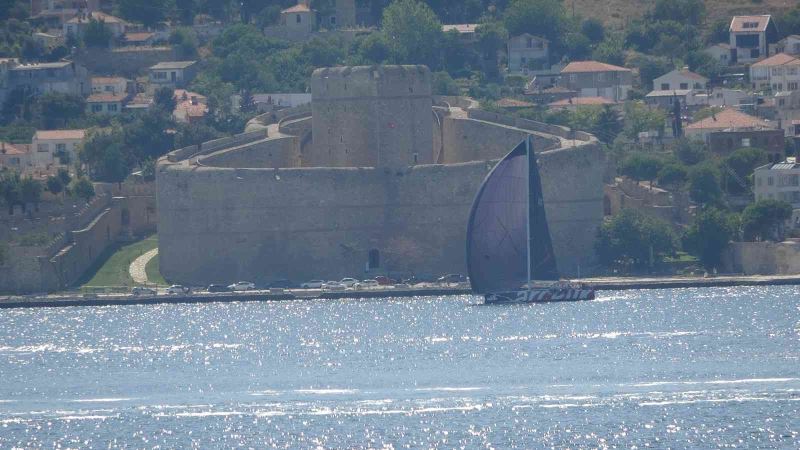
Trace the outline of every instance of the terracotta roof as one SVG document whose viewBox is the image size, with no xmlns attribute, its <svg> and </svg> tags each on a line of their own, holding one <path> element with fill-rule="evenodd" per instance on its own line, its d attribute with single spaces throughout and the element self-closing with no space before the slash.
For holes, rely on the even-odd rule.
<svg viewBox="0 0 800 450">
<path fill-rule="evenodd" d="M 39 130 L 35 133 L 34 138 L 36 140 L 82 140 L 85 136 L 85 130 L 81 129 L 73 129 L 71 130 Z"/>
<path fill-rule="evenodd" d="M 510 108 L 519 108 L 532 107 L 536 105 L 529 102 L 511 98 L 504 98 L 497 101 L 495 105 L 499 107 Z"/>
<path fill-rule="evenodd" d="M 300 3 L 296 5 L 286 9 L 282 10 L 281 13 L 294 13 L 307 12 L 311 12 L 311 9 L 307 5 Z"/>
<path fill-rule="evenodd" d="M 771 20 L 771 15 L 754 15 L 752 16 L 734 16 L 730 25 L 729 31 L 734 32 L 765 32 Z M 745 24 L 755 24 L 755 26 L 749 27 L 745 27 Z"/>
<path fill-rule="evenodd" d="M 127 41 L 134 42 L 140 42 L 145 41 L 153 37 L 155 34 L 151 32 L 133 32 L 129 33 L 125 33 L 124 36 Z"/>
<path fill-rule="evenodd" d="M 800 60 L 792 56 L 785 53 L 779 53 L 763 60 L 753 64 L 752 67 L 769 67 L 790 64 L 800 64 Z"/>
<path fill-rule="evenodd" d="M 188 100 L 179 102 L 176 106 L 175 111 L 185 111 L 186 115 L 190 117 L 203 117 L 207 113 L 209 109 L 207 105 L 199 102 L 195 104 L 192 104 L 191 100 Z"/>
<path fill-rule="evenodd" d="M 596 105 L 612 105 L 616 103 L 603 97 L 574 97 L 572 98 L 559 100 L 548 104 L 548 106 L 554 107 L 565 106 L 573 106 Z"/>
<path fill-rule="evenodd" d="M 13 144 L 5 142 L 0 142 L 0 154 L 9 155 L 23 155 L 28 153 L 31 147 L 27 146 L 18 144 Z"/>
<path fill-rule="evenodd" d="M 475 33 L 478 24 L 449 24 L 447 25 L 442 25 L 442 31 L 447 32 L 453 30 L 457 31 L 459 33 Z"/>
<path fill-rule="evenodd" d="M 101 84 L 109 84 L 121 82 L 127 82 L 127 79 L 123 77 L 92 77 L 91 80 L 92 83 Z"/>
<path fill-rule="evenodd" d="M 577 61 L 569 63 L 560 73 L 573 73 L 596 72 L 609 72 L 613 71 L 624 72 L 630 72 L 630 69 L 600 62 L 594 61 Z"/>
<path fill-rule="evenodd" d="M 189 100 L 194 96 L 200 103 L 205 103 L 208 98 L 198 93 L 193 92 L 183 89 L 174 89 L 174 97 L 178 102 L 182 101 Z"/>
<path fill-rule="evenodd" d="M 86 100 L 87 103 L 101 103 L 118 102 L 122 102 L 127 96 L 119 94 L 103 93 L 97 93 L 89 96 Z"/>
<path fill-rule="evenodd" d="M 744 128 L 763 128 L 772 129 L 775 127 L 772 124 L 756 117 L 746 114 L 734 109 L 728 108 L 714 115 L 688 125 L 686 129 L 700 130 L 713 129 Z"/>
<path fill-rule="evenodd" d="M 119 23 L 123 24 L 127 22 L 117 17 L 98 11 L 94 11 L 88 14 L 75 16 L 66 22 L 69 23 L 77 23 L 88 22 L 90 19 L 101 20 L 106 23 Z"/>
</svg>

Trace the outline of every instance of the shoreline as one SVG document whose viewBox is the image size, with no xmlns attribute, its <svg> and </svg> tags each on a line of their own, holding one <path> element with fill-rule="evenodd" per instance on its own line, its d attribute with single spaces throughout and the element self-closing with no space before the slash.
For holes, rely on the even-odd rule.
<svg viewBox="0 0 800 450">
<path fill-rule="evenodd" d="M 0 297 L 0 309 L 55 307 L 68 307 L 179 304 L 250 302 L 309 300 L 404 298 L 424 296 L 444 296 L 473 294 L 468 287 L 424 287 L 418 288 L 337 291 L 295 290 L 278 293 L 264 291 L 236 293 L 196 293 L 185 295 L 136 296 L 129 294 L 59 294 L 43 296 L 18 296 Z M 592 285 L 599 291 L 610 291 L 701 288 L 747 286 L 777 286 L 800 285 L 800 275 L 780 276 L 760 276 L 721 276 L 705 278 L 692 277 L 636 278 L 598 278 L 574 280 Z"/>
</svg>

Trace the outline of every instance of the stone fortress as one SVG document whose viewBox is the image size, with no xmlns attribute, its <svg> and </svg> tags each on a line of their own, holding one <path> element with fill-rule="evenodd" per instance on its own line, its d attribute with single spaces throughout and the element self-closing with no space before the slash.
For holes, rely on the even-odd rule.
<svg viewBox="0 0 800 450">
<path fill-rule="evenodd" d="M 559 127 L 482 111 L 469 99 L 432 97 L 430 71 L 424 65 L 322 68 L 312 74 L 312 105 L 266 114 L 251 121 L 243 134 L 177 150 L 158 160 L 157 189 L 160 269 L 170 281 L 195 285 L 242 280 L 254 281 L 359 278 L 381 274 L 438 275 L 446 273 L 465 273 L 465 230 L 471 205 L 478 188 L 494 164 L 529 134 L 539 156 L 546 207 L 559 269 L 565 276 L 588 275 L 595 268 L 594 244 L 603 216 L 603 189 L 604 153 L 593 136 Z"/>
</svg>

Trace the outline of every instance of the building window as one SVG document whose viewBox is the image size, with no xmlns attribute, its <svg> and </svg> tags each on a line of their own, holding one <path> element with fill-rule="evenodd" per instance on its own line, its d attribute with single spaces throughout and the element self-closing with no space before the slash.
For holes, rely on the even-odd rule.
<svg viewBox="0 0 800 450">
<path fill-rule="evenodd" d="M 761 187 L 762 185 L 762 177 L 757 177 L 756 179 L 756 183 L 758 187 Z"/>
<path fill-rule="evenodd" d="M 95 113 L 102 112 L 102 104 L 93 104 L 91 107 L 92 112 Z"/>
<path fill-rule="evenodd" d="M 380 252 L 376 249 L 371 249 L 368 254 L 368 270 L 376 269 L 380 268 Z"/>
<path fill-rule="evenodd" d="M 49 144 L 38 144 L 37 147 L 37 151 L 40 152 L 49 152 Z"/>
<path fill-rule="evenodd" d="M 770 176 L 769 176 L 767 180 L 767 185 L 769 186 L 773 186 L 774 184 L 774 177 Z"/>
<path fill-rule="evenodd" d="M 56 146 L 56 152 L 66 152 L 66 144 L 62 143 L 57 143 Z"/>
<path fill-rule="evenodd" d="M 750 138 L 742 138 L 741 141 L 741 147 L 749 147 L 751 146 L 751 142 Z"/>
<path fill-rule="evenodd" d="M 685 90 L 688 89 L 688 83 L 680 83 L 680 88 L 681 90 Z"/>
<path fill-rule="evenodd" d="M 661 86 L 661 90 L 665 91 L 668 90 L 669 90 L 670 86 L 668 83 L 662 83 Z"/>
<path fill-rule="evenodd" d="M 154 72 L 153 77 L 154 75 L 154 79 L 160 80 L 168 78 L 166 72 Z"/>
<path fill-rule="evenodd" d="M 526 47 L 528 48 L 532 48 L 533 46 L 533 39 L 530 37 L 529 36 L 526 40 Z"/>
<path fill-rule="evenodd" d="M 787 90 L 794 91 L 794 90 L 798 90 L 798 83 L 796 82 L 791 82 L 787 84 Z"/>
<path fill-rule="evenodd" d="M 298 23 L 298 24 L 302 22 L 301 15 L 297 14 L 296 17 L 296 23 Z"/>
<path fill-rule="evenodd" d="M 109 104 L 107 108 L 109 110 L 107 111 L 116 112 L 118 109 L 118 105 L 116 104 Z"/>
<path fill-rule="evenodd" d="M 695 83 L 694 85 L 694 89 L 702 89 L 702 87 L 700 83 Z"/>
<path fill-rule="evenodd" d="M 751 29 L 758 28 L 758 22 L 744 22 L 742 26 L 745 29 Z"/>
<path fill-rule="evenodd" d="M 331 25 L 335 25 L 336 23 L 336 18 L 335 16 L 331 16 L 330 19 L 330 23 Z"/>
</svg>

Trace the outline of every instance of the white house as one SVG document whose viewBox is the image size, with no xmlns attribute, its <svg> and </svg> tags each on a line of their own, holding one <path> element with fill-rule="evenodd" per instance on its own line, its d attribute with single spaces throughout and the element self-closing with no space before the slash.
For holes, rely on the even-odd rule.
<svg viewBox="0 0 800 450">
<path fill-rule="evenodd" d="M 149 79 L 152 92 L 159 87 L 183 87 L 193 80 L 197 71 L 197 66 L 196 61 L 171 61 L 159 63 L 149 68 Z"/>
<path fill-rule="evenodd" d="M 508 42 L 508 69 L 510 74 L 525 74 L 532 70 L 541 70 L 549 68 L 549 41 L 544 38 L 525 33 L 510 38 Z"/>
<path fill-rule="evenodd" d="M 798 90 L 798 86 L 800 82 L 800 59 L 784 53 L 780 53 L 753 64 L 750 67 L 750 77 L 753 89 L 758 91 L 767 90 L 772 90 L 773 92 L 790 91 Z"/>
<path fill-rule="evenodd" d="M 55 164 L 67 163 L 76 161 L 78 148 L 84 140 L 85 136 L 85 130 L 81 129 L 74 129 L 72 130 L 40 130 L 35 133 L 32 140 L 31 151 L 31 162 L 34 167 L 41 169 L 45 169 Z"/>
<path fill-rule="evenodd" d="M 800 164 L 797 163 L 795 158 L 789 158 L 784 162 L 770 164 L 756 168 L 754 172 L 755 196 L 756 201 L 765 200 L 780 200 L 789 203 L 795 208 L 800 208 Z"/>
<path fill-rule="evenodd" d="M 459 39 L 462 43 L 467 45 L 476 43 L 477 39 L 476 30 L 479 24 L 447 24 L 442 26 L 442 30 L 444 33 L 453 32 L 458 34 Z"/>
<path fill-rule="evenodd" d="M 90 95 L 86 100 L 88 112 L 95 114 L 108 114 L 115 115 L 122 112 L 127 95 L 123 94 L 101 93 Z"/>
<path fill-rule="evenodd" d="M 657 91 L 684 90 L 703 90 L 707 89 L 708 79 L 696 73 L 689 71 L 687 67 L 680 70 L 674 70 L 653 80 L 653 89 Z"/>
<path fill-rule="evenodd" d="M 101 93 L 112 94 L 126 94 L 129 81 L 122 77 L 91 77 L 92 89 L 92 93 L 95 94 Z"/>
<path fill-rule="evenodd" d="M 30 146 L 26 144 L 13 144 L 0 141 L 0 169 L 4 169 L 6 168 L 24 173 L 30 164 Z"/>
<path fill-rule="evenodd" d="M 740 89 L 718 88 L 707 94 L 706 106 L 719 106 L 723 107 L 728 106 L 738 106 L 738 105 L 754 103 L 754 96 Z"/>
<path fill-rule="evenodd" d="M 729 43 L 719 43 L 711 46 L 705 49 L 704 52 L 710 55 L 711 57 L 722 65 L 725 66 L 731 65 L 733 61 L 732 49 Z"/>
<path fill-rule="evenodd" d="M 579 93 L 579 97 L 602 97 L 615 102 L 625 101 L 633 85 L 631 69 L 595 61 L 573 61 L 562 69 L 559 81 L 559 86 Z"/>
<path fill-rule="evenodd" d="M 780 41 L 776 47 L 776 51 L 786 53 L 792 55 L 800 55 L 800 35 L 790 35 Z"/>
<path fill-rule="evenodd" d="M 729 29 L 729 33 L 730 39 L 729 43 L 734 53 L 734 62 L 745 63 L 751 63 L 770 56 L 770 45 L 777 42 L 777 29 L 770 15 L 755 15 L 751 16 L 737 16 L 733 17 Z"/>
<path fill-rule="evenodd" d="M 741 112 L 732 108 L 727 108 L 706 118 L 687 125 L 684 129 L 685 135 L 690 138 L 694 138 L 698 140 L 706 141 L 710 133 L 726 131 L 741 131 L 764 130 L 774 129 L 777 128 L 770 123 L 758 118 Z"/>
<path fill-rule="evenodd" d="M 103 22 L 106 27 L 112 34 L 114 38 L 119 37 L 124 34 L 128 25 L 123 19 L 98 11 L 82 12 L 67 21 L 63 24 L 63 30 L 64 36 L 72 35 L 77 36 L 81 36 L 92 19 L 93 20 Z"/>
</svg>

